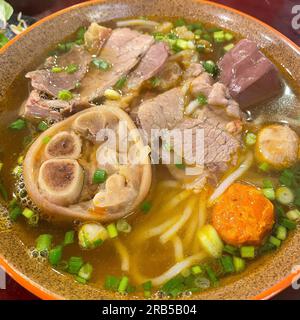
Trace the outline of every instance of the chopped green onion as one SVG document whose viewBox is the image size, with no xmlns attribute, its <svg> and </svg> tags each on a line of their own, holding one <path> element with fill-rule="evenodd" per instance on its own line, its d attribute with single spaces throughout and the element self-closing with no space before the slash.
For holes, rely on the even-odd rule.
<svg viewBox="0 0 300 320">
<path fill-rule="evenodd" d="M 145 298 L 149 298 L 151 297 L 152 283 L 151 281 L 146 281 L 148 282 L 143 283 L 144 295 Z"/>
<path fill-rule="evenodd" d="M 188 47 L 188 41 L 181 39 L 177 39 L 175 43 L 175 46 L 180 49 L 182 50 L 186 50 Z"/>
<path fill-rule="evenodd" d="M 93 179 L 93 183 L 96 184 L 100 184 L 105 182 L 107 178 L 107 172 L 105 170 L 101 169 L 97 169 L 94 174 Z"/>
<path fill-rule="evenodd" d="M 118 231 L 116 227 L 115 223 L 112 223 L 110 224 L 106 227 L 108 234 L 110 238 L 116 238 L 118 235 Z"/>
<path fill-rule="evenodd" d="M 197 99 L 198 103 L 202 106 L 207 104 L 207 99 L 205 95 L 203 94 L 199 94 L 201 95 L 198 95 Z"/>
<path fill-rule="evenodd" d="M 154 77 L 150 79 L 151 86 L 154 88 L 158 87 L 160 83 L 160 81 L 161 81 L 159 77 Z"/>
<path fill-rule="evenodd" d="M 6 44 L 10 41 L 9 40 L 3 33 L 0 33 L 0 48 L 1 48 Z"/>
<path fill-rule="evenodd" d="M 71 230 L 73 231 L 70 231 L 66 232 L 64 238 L 64 243 L 63 241 L 64 245 L 66 245 L 73 244 L 74 242 L 75 231 Z"/>
<path fill-rule="evenodd" d="M 294 230 L 297 226 L 297 224 L 295 222 L 285 218 L 281 218 L 280 220 L 279 218 L 279 224 L 285 227 L 289 230 Z"/>
<path fill-rule="evenodd" d="M 290 169 L 285 169 L 281 174 L 281 176 L 279 178 L 280 183 L 288 187 L 292 187 L 294 180 L 295 179 L 293 171 Z"/>
<path fill-rule="evenodd" d="M 261 163 L 258 167 L 261 171 L 266 172 L 269 170 L 269 164 L 265 162 L 263 163 Z"/>
<path fill-rule="evenodd" d="M 67 43 L 62 43 L 58 44 L 57 49 L 62 52 L 68 52 L 74 45 L 74 43 L 70 42 L 65 42 Z"/>
<path fill-rule="evenodd" d="M 2 163 L 4 162 L 0 162 L 0 172 L 2 169 L 4 164 Z"/>
<path fill-rule="evenodd" d="M 48 259 L 51 265 L 53 266 L 57 266 L 61 260 L 62 256 L 63 247 L 60 245 L 59 245 L 49 251 L 49 254 Z"/>
<path fill-rule="evenodd" d="M 27 217 L 25 218 L 30 219 L 34 214 L 34 212 L 28 208 L 25 208 L 22 213 L 24 217 Z"/>
<path fill-rule="evenodd" d="M 259 252 L 260 254 L 264 254 L 274 250 L 276 249 L 276 246 L 275 246 L 271 243 L 267 241 L 267 242 L 263 244 L 264 245 L 259 248 Z"/>
<path fill-rule="evenodd" d="M 117 277 L 113 276 L 109 276 L 111 275 L 107 276 L 106 275 L 104 287 L 107 290 L 113 291 L 117 291 L 119 286 L 120 281 Z"/>
<path fill-rule="evenodd" d="M 197 275 L 202 273 L 203 272 L 201 267 L 198 265 L 196 265 L 192 267 L 191 270 L 192 274 Z"/>
<path fill-rule="evenodd" d="M 156 32 L 152 34 L 154 35 L 153 36 L 155 40 L 156 41 L 161 41 L 165 40 L 165 34 L 164 34 L 160 32 Z"/>
<path fill-rule="evenodd" d="M 18 217 L 22 214 L 22 209 L 18 206 L 13 207 L 10 211 L 9 209 L 9 215 L 11 220 L 16 221 Z"/>
<path fill-rule="evenodd" d="M 152 282 L 150 281 L 146 281 L 148 282 L 143 283 L 143 285 L 142 285 L 144 290 L 149 291 L 152 289 Z"/>
<path fill-rule="evenodd" d="M 93 269 L 92 265 L 88 263 L 87 263 L 83 265 L 80 269 L 78 273 L 78 276 L 81 278 L 86 280 L 86 281 L 90 280 L 92 275 Z"/>
<path fill-rule="evenodd" d="M 183 26 L 186 25 L 186 21 L 182 18 L 179 18 L 181 19 L 177 19 L 174 23 L 174 26 L 177 27 Z"/>
<path fill-rule="evenodd" d="M 27 220 L 29 221 L 27 221 L 29 225 L 34 226 L 36 226 L 38 224 L 39 220 L 39 215 L 36 213 L 35 213 Z"/>
<path fill-rule="evenodd" d="M 50 248 L 52 240 L 52 235 L 48 234 L 43 234 L 39 236 L 36 241 L 36 250 L 40 252 L 46 250 L 48 251 Z"/>
<path fill-rule="evenodd" d="M 24 160 L 24 156 L 19 156 L 17 160 L 18 165 L 22 165 Z"/>
<path fill-rule="evenodd" d="M 128 277 L 124 276 L 123 276 L 120 281 L 118 288 L 118 292 L 121 293 L 125 293 L 129 283 L 129 281 Z"/>
<path fill-rule="evenodd" d="M 11 129 L 16 130 L 20 130 L 24 129 L 27 125 L 26 121 L 23 119 L 17 119 L 17 120 L 10 124 L 9 127 Z"/>
<path fill-rule="evenodd" d="M 106 71 L 111 68 L 111 64 L 106 61 L 102 59 L 98 59 L 96 58 L 92 60 L 92 62 L 97 68 L 101 70 Z"/>
<path fill-rule="evenodd" d="M 240 249 L 240 254 L 242 258 L 249 258 L 251 259 L 255 257 L 255 250 L 254 246 L 242 246 Z"/>
<path fill-rule="evenodd" d="M 143 212 L 144 213 L 148 213 L 150 210 L 152 206 L 150 202 L 148 201 L 144 201 L 141 205 L 140 207 Z"/>
<path fill-rule="evenodd" d="M 279 246 L 280 248 L 281 242 L 282 241 L 273 236 L 270 236 L 269 241 L 269 242 L 278 248 Z"/>
<path fill-rule="evenodd" d="M 224 42 L 225 40 L 225 36 L 224 31 L 220 30 L 222 31 L 215 31 L 213 34 L 213 38 L 215 42 L 220 43 Z"/>
<path fill-rule="evenodd" d="M 218 73 L 218 68 L 216 64 L 211 60 L 208 60 L 203 62 L 203 66 L 206 72 L 207 72 L 213 75 L 214 76 L 216 76 Z"/>
<path fill-rule="evenodd" d="M 53 68 L 52 66 L 51 72 L 54 73 L 60 73 L 64 70 L 63 69 L 62 67 L 54 66 Z"/>
<path fill-rule="evenodd" d="M 225 32 L 225 35 L 224 36 L 226 41 L 230 41 L 233 40 L 234 36 L 230 33 L 229 32 Z"/>
<path fill-rule="evenodd" d="M 286 239 L 287 235 L 287 228 L 283 226 L 279 225 L 278 227 L 277 225 L 276 232 L 276 238 L 278 238 L 278 239 L 283 241 L 284 240 Z"/>
<path fill-rule="evenodd" d="M 264 179 L 263 182 L 263 188 L 274 188 L 272 181 L 267 179 Z"/>
<path fill-rule="evenodd" d="M 273 188 L 266 188 L 262 189 L 263 194 L 267 199 L 271 200 L 275 200 L 276 196 L 275 198 L 275 192 Z"/>
<path fill-rule="evenodd" d="M 88 283 L 86 282 L 88 281 L 83 278 L 79 276 L 76 276 L 75 279 L 78 283 L 84 284 Z"/>
<path fill-rule="evenodd" d="M 282 186 L 282 187 L 277 188 L 276 193 L 276 200 L 280 203 L 284 205 L 288 205 L 292 203 L 293 203 L 294 199 L 294 195 L 292 190 L 287 187 Z"/>
<path fill-rule="evenodd" d="M 299 220 L 300 216 L 300 211 L 297 209 L 293 209 L 295 210 L 291 210 L 286 213 L 287 218 L 290 220 L 295 221 Z"/>
<path fill-rule="evenodd" d="M 132 229 L 130 224 L 124 219 L 120 219 L 119 221 L 118 219 L 116 226 L 118 231 L 121 232 L 127 233 L 131 232 L 131 228 Z"/>
<path fill-rule="evenodd" d="M 230 50 L 234 48 L 234 44 L 232 43 L 229 44 L 225 46 L 223 47 L 225 48 L 223 48 L 225 52 L 229 52 Z"/>
<path fill-rule="evenodd" d="M 224 252 L 228 253 L 232 255 L 237 255 L 239 251 L 238 248 L 235 247 L 230 245 L 226 244 L 223 249 L 223 253 Z"/>
<path fill-rule="evenodd" d="M 255 144 L 256 142 L 256 135 L 254 133 L 248 132 L 246 135 L 245 139 L 246 145 L 251 146 Z"/>
<path fill-rule="evenodd" d="M 242 272 L 245 269 L 246 265 L 246 261 L 241 258 L 234 256 L 233 259 L 233 263 L 235 270 L 236 273 Z"/>
<path fill-rule="evenodd" d="M 187 26 L 188 30 L 193 31 L 198 31 L 200 30 L 201 32 L 203 27 L 201 23 L 193 23 L 191 24 L 190 24 Z"/>
<path fill-rule="evenodd" d="M 217 285 L 219 281 L 217 277 L 217 276 L 213 270 L 210 266 L 206 265 L 205 268 L 205 270 L 207 274 L 209 279 L 213 285 Z"/>
<path fill-rule="evenodd" d="M 68 272 L 72 274 L 78 274 L 79 271 L 83 264 L 84 263 L 82 258 L 80 257 L 76 257 L 72 256 L 74 257 L 70 257 L 68 264 Z"/>
<path fill-rule="evenodd" d="M 72 74 L 76 72 L 77 70 L 78 72 L 78 65 L 74 64 L 72 64 L 68 65 L 65 69 L 65 70 L 68 74 Z"/>
<path fill-rule="evenodd" d="M 58 92 L 58 98 L 63 101 L 69 101 L 73 98 L 73 94 L 68 90 L 62 90 Z"/>
<path fill-rule="evenodd" d="M 81 27 L 77 30 L 76 35 L 77 40 L 83 39 L 86 31 L 86 27 L 82 27 L 84 26 Z"/>
<path fill-rule="evenodd" d="M 111 89 L 106 89 L 104 92 L 104 97 L 110 100 L 119 100 L 121 97 L 120 93 L 118 91 Z"/>
<path fill-rule="evenodd" d="M 48 144 L 51 139 L 51 137 L 49 136 L 45 136 L 42 140 L 43 144 Z"/>
<path fill-rule="evenodd" d="M 202 29 L 198 29 L 194 31 L 195 36 L 202 36 L 200 35 L 204 32 L 203 31 Z"/>
<path fill-rule="evenodd" d="M 48 122 L 42 121 L 38 124 L 38 130 L 41 131 L 46 131 L 49 127 L 47 123 Z"/>
<path fill-rule="evenodd" d="M 220 259 L 221 264 L 225 273 L 233 273 L 235 270 L 232 257 L 228 255 L 224 256 L 223 255 Z"/>
<path fill-rule="evenodd" d="M 120 78 L 116 83 L 114 87 L 116 88 L 114 89 L 120 90 L 125 86 L 127 79 L 127 78 L 128 77 L 124 76 Z"/>
</svg>

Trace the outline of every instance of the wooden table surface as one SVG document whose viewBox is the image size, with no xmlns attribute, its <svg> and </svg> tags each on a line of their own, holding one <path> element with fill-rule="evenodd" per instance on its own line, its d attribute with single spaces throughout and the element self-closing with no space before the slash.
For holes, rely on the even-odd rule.
<svg viewBox="0 0 300 320">
<path fill-rule="evenodd" d="M 267 23 L 284 34 L 300 46 L 300 28 L 298 31 L 293 30 L 291 21 L 293 17 L 292 11 L 292 7 L 296 5 L 300 5 L 300 0 L 296 1 L 290 0 L 214 0 L 214 2 L 220 3 L 234 8 L 247 13 Z M 41 1 L 33 0 L 8 0 L 13 6 L 16 12 L 22 11 L 25 15 L 33 16 L 40 18 L 60 9 L 84 1 L 76 0 L 45 0 Z M 28 300 L 37 299 L 37 298 L 17 284 L 13 279 L 7 277 L 7 286 L 6 290 L 0 290 L 0 300 L 8 299 L 13 300 Z M 289 288 L 276 296 L 274 299 L 291 300 L 300 300 L 300 290 L 296 290 Z"/>
</svg>

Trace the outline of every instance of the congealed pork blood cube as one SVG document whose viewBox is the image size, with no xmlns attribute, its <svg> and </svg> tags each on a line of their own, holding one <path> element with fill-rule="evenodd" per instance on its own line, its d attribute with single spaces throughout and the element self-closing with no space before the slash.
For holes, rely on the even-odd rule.
<svg viewBox="0 0 300 320">
<path fill-rule="evenodd" d="M 231 96 L 239 103 L 241 108 L 246 108 L 264 101 L 274 96 L 280 92 L 281 84 L 278 71 L 274 64 L 259 50 L 255 42 L 245 39 L 243 39 L 219 61 L 220 75 L 220 81 L 228 87 Z"/>
</svg>

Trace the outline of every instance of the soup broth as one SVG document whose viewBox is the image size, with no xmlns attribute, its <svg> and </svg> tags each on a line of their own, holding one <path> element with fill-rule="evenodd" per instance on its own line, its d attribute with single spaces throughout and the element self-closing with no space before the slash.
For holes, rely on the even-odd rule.
<svg viewBox="0 0 300 320">
<path fill-rule="evenodd" d="M 10 125 L 18 119 L 22 105 L 32 90 L 24 73 L 18 77 L 0 105 L 0 136 L 1 140 L 0 161 L 3 166 L 1 172 L 1 184 L 8 193 L 2 193 L 2 202 L 12 212 L 17 206 L 22 212 L 26 207 L 40 217 L 37 223 L 20 214 L 14 220 L 13 226 L 28 249 L 29 256 L 42 255 L 48 261 L 50 250 L 64 242 L 66 232 L 74 230 L 75 236 L 71 244 L 64 245 L 61 259 L 53 264 L 53 268 L 65 275 L 74 277 L 79 281 L 122 294 L 149 298 L 160 292 L 160 296 L 180 297 L 204 290 L 219 284 L 224 277 L 241 273 L 247 264 L 280 246 L 287 236 L 287 232 L 295 228 L 295 222 L 300 216 L 298 209 L 298 155 L 290 161 L 280 156 L 274 156 L 269 149 L 267 156 L 257 145 L 263 138 L 264 130 L 278 124 L 278 138 L 281 134 L 280 126 L 289 128 L 295 135 L 295 143 L 298 143 L 299 126 L 298 121 L 299 87 L 282 67 L 278 66 L 284 90 L 274 97 L 259 103 L 253 108 L 243 108 L 242 127 L 238 134 L 241 144 L 225 171 L 215 167 L 213 177 L 208 176 L 206 182 L 199 188 L 186 187 L 192 182 L 175 178 L 186 168 L 184 164 L 173 164 L 173 171 L 163 164 L 152 165 L 152 184 L 145 198 L 132 210 L 119 219 L 102 222 L 108 236 L 92 248 L 82 248 L 78 242 L 78 234 L 84 224 L 93 223 L 100 224 L 98 220 L 84 221 L 75 218 L 71 221 L 57 221 L 31 205 L 24 181 L 20 178 L 24 159 L 33 142 L 46 130 L 52 126 L 52 122 L 44 121 L 45 129 L 40 124 L 42 119 L 37 121 L 27 120 L 22 128 Z M 180 76 L 170 84 L 162 86 L 162 70 L 143 82 L 133 98 L 123 99 L 129 93 L 122 89 L 116 90 L 114 86 L 109 89 L 117 91 L 117 99 L 112 96 L 94 100 L 96 106 L 107 103 L 122 108 L 132 117 L 134 108 L 174 88 L 184 86 L 187 69 L 192 63 L 201 65 L 202 72 L 211 73 L 214 84 L 218 79 L 218 74 L 203 62 L 212 61 L 214 69 L 218 61 L 235 48 L 241 37 L 230 30 L 224 30 L 216 26 L 178 19 L 146 17 L 107 22 L 104 26 L 113 30 L 123 27 L 154 37 L 156 43 L 164 43 L 169 46 L 167 62 L 180 68 Z M 262 230 L 258 237 L 236 235 L 236 229 L 216 227 L 218 219 L 224 219 L 226 213 L 216 207 L 222 200 L 226 209 L 235 208 L 229 201 L 240 201 L 240 215 L 254 217 L 249 207 L 251 198 L 264 213 L 256 212 L 256 222 Z M 92 277 L 70 272 L 67 265 L 73 257 L 79 257 L 93 267 Z M 82 35 L 75 34 L 61 44 L 78 42 L 72 46 L 86 46 L 87 38 L 83 35 L 90 30 L 86 28 L 80 31 Z M 51 246 L 39 253 L 37 247 L 37 240 L 42 234 L 52 235 Z M 233 200 L 228 193 L 237 182 L 246 186 L 245 195 Z M 198 103 L 195 109 L 200 110 L 206 106 L 208 97 L 201 93 L 195 98 Z M 58 57 L 67 53 L 58 51 L 60 47 L 51 48 Z M 117 230 L 117 236 L 111 235 L 108 225 Z M 236 217 L 235 222 L 241 227 L 245 221 Z M 67 91 L 80 94 L 80 86 Z M 103 53 L 93 53 L 94 64 L 100 61 L 95 58 Z M 48 53 L 32 69 L 49 57 Z M 188 98 L 185 109 L 194 98 Z M 42 98 L 51 99 L 47 92 Z M 94 65 L 86 74 L 93 72 Z M 191 113 L 190 118 L 195 119 L 195 115 Z M 136 125 L 142 125 L 140 119 Z M 229 221 L 223 221 L 228 227 Z"/>
</svg>

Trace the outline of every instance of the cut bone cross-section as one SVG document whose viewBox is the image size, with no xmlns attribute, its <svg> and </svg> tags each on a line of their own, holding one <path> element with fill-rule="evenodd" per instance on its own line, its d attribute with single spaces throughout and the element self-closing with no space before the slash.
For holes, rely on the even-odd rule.
<svg viewBox="0 0 300 320">
<path fill-rule="evenodd" d="M 76 160 L 66 159 L 51 159 L 43 163 L 41 167 L 39 172 L 38 181 L 39 187 L 47 199 L 52 202 L 59 205 L 66 205 L 73 204 L 78 198 L 81 192 L 83 186 L 84 176 L 82 168 Z"/>
<path fill-rule="evenodd" d="M 51 158 L 63 158 L 78 159 L 80 155 L 82 146 L 81 140 L 80 139 L 76 134 L 72 133 L 65 132 L 61 132 L 57 134 L 56 134 L 47 145 L 45 152 L 46 157 L 50 159 Z"/>
</svg>

